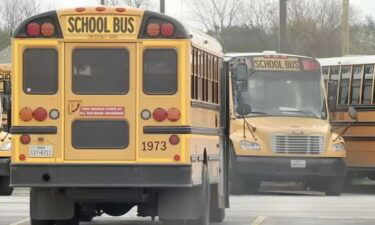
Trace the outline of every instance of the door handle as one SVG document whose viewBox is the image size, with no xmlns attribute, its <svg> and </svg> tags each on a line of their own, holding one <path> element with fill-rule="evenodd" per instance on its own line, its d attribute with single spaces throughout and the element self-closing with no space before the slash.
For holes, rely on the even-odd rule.
<svg viewBox="0 0 375 225">
<path fill-rule="evenodd" d="M 68 101 L 68 114 L 72 114 L 78 111 L 82 104 L 82 101 L 78 100 L 72 100 Z"/>
</svg>

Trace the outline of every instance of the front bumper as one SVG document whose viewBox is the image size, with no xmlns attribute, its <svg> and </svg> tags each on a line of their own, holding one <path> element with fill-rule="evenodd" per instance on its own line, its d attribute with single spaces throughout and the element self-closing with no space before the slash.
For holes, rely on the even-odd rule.
<svg viewBox="0 0 375 225">
<path fill-rule="evenodd" d="M 346 174 L 346 166 L 343 158 L 319 158 L 297 157 L 253 157 L 237 156 L 235 159 L 235 169 L 237 173 L 252 175 L 264 178 L 269 178 L 272 180 L 299 180 L 329 177 L 344 177 Z M 305 160 L 306 164 L 306 168 L 291 168 L 291 160 Z"/>
<path fill-rule="evenodd" d="M 11 164 L 11 186 L 16 187 L 89 187 L 93 188 L 98 187 L 109 187 L 113 188 L 132 187 L 192 187 L 192 182 L 191 176 L 192 174 L 192 169 L 190 165 L 117 165 L 79 164 L 40 164 L 36 165 L 26 164 Z"/>
<path fill-rule="evenodd" d="M 9 176 L 10 172 L 10 158 L 0 158 L 0 176 Z"/>
</svg>

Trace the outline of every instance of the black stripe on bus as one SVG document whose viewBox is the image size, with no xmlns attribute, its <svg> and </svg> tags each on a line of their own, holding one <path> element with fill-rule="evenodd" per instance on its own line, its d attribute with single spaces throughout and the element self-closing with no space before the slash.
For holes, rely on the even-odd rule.
<svg viewBox="0 0 375 225">
<path fill-rule="evenodd" d="M 344 140 L 347 141 L 375 141 L 375 136 L 344 136 Z"/>
<path fill-rule="evenodd" d="M 57 127 L 53 126 L 12 126 L 10 130 L 10 133 L 13 134 L 57 134 Z"/>
<path fill-rule="evenodd" d="M 350 126 L 375 126 L 375 121 L 359 121 L 355 122 L 349 121 L 331 121 L 331 124 L 334 126 L 347 126 L 350 122 Z"/>
<path fill-rule="evenodd" d="M 222 135 L 223 133 L 222 129 L 212 128 L 199 127 L 191 126 L 145 126 L 143 129 L 144 134 L 191 134 L 212 135 Z"/>
</svg>

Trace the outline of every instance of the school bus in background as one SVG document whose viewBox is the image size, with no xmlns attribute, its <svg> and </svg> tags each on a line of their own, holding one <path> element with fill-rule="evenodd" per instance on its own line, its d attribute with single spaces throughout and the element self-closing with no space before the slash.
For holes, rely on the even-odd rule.
<svg viewBox="0 0 375 225">
<path fill-rule="evenodd" d="M 117 7 L 87 7 L 46 12 L 23 21 L 14 32 L 12 40 L 13 69 L 14 73 L 12 84 L 12 121 L 11 132 L 14 137 L 12 143 L 11 184 L 15 187 L 31 187 L 30 198 L 30 216 L 32 224 L 77 224 L 81 221 L 87 221 L 104 213 L 114 216 L 125 215 L 133 206 L 138 206 L 138 216 L 159 217 L 165 224 L 179 224 L 187 221 L 200 225 L 208 225 L 210 221 L 221 222 L 225 215 L 225 208 L 228 204 L 225 180 L 226 170 L 223 129 L 225 117 L 222 97 L 219 93 L 222 84 L 221 71 L 223 56 L 222 48 L 216 40 L 204 34 L 189 30 L 176 20 L 163 14 L 137 9 Z"/>
<path fill-rule="evenodd" d="M 302 56 L 282 54 L 267 51 L 262 53 L 228 53 L 226 57 L 230 64 L 230 97 L 230 122 L 231 158 L 231 188 L 233 192 L 252 192 L 258 190 L 262 181 L 301 181 L 310 187 L 324 191 L 328 195 L 340 195 L 346 170 L 344 159 L 345 155 L 345 142 L 337 133 L 332 132 L 328 117 L 324 86 L 319 64 L 316 60 Z"/>
<path fill-rule="evenodd" d="M 331 115 L 331 124 L 339 130 L 344 130 L 350 122 L 350 126 L 344 136 L 347 147 L 347 154 L 346 161 L 348 168 L 348 175 L 347 180 L 349 184 L 353 175 L 366 176 L 375 181 L 375 125 L 374 114 L 375 104 L 374 95 L 374 74 L 375 56 L 347 56 L 349 57 L 326 58 L 318 59 L 322 67 L 322 71 L 327 89 L 329 101 L 329 107 Z M 358 112 L 358 121 L 352 123 L 347 112 L 349 107 L 354 107 Z"/>
<path fill-rule="evenodd" d="M 0 64 L 0 107 L 2 112 L 0 115 L 0 120 L 2 121 L 1 125 L 0 140 L 0 195 L 11 195 L 14 189 L 9 186 L 10 182 L 10 172 L 9 165 L 10 167 L 11 147 L 11 137 L 8 133 L 3 130 L 7 130 L 7 114 L 3 110 L 3 102 L 9 100 L 9 95 L 5 94 L 4 91 L 6 85 L 5 82 L 9 85 L 11 73 L 11 64 Z"/>
</svg>

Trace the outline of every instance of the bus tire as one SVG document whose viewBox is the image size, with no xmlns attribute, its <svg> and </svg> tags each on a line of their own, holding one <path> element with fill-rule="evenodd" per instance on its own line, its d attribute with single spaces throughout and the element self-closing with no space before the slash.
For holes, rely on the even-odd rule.
<svg viewBox="0 0 375 225">
<path fill-rule="evenodd" d="M 344 182 L 344 178 L 333 178 L 327 182 L 325 190 L 325 194 L 328 196 L 340 196 L 343 190 Z"/>
<path fill-rule="evenodd" d="M 8 176 L 3 176 L 5 177 L 0 177 L 0 195 L 7 196 L 11 195 L 13 192 L 13 188 L 9 186 L 10 184 L 10 177 Z"/>
<path fill-rule="evenodd" d="M 211 187 L 210 209 L 210 221 L 219 223 L 223 222 L 223 221 L 225 217 L 225 208 L 220 208 L 219 205 L 219 184 L 212 184 Z"/>
<path fill-rule="evenodd" d="M 208 172 L 208 168 L 206 164 L 203 164 L 202 167 L 202 187 L 201 185 L 202 191 L 202 199 L 204 199 L 204 209 L 200 218 L 196 220 L 189 220 L 188 223 L 190 225 L 209 225 L 210 223 L 210 186 Z"/>
<path fill-rule="evenodd" d="M 54 222 L 53 221 L 45 220 L 37 220 L 31 219 L 31 225 L 54 225 Z"/>
</svg>

